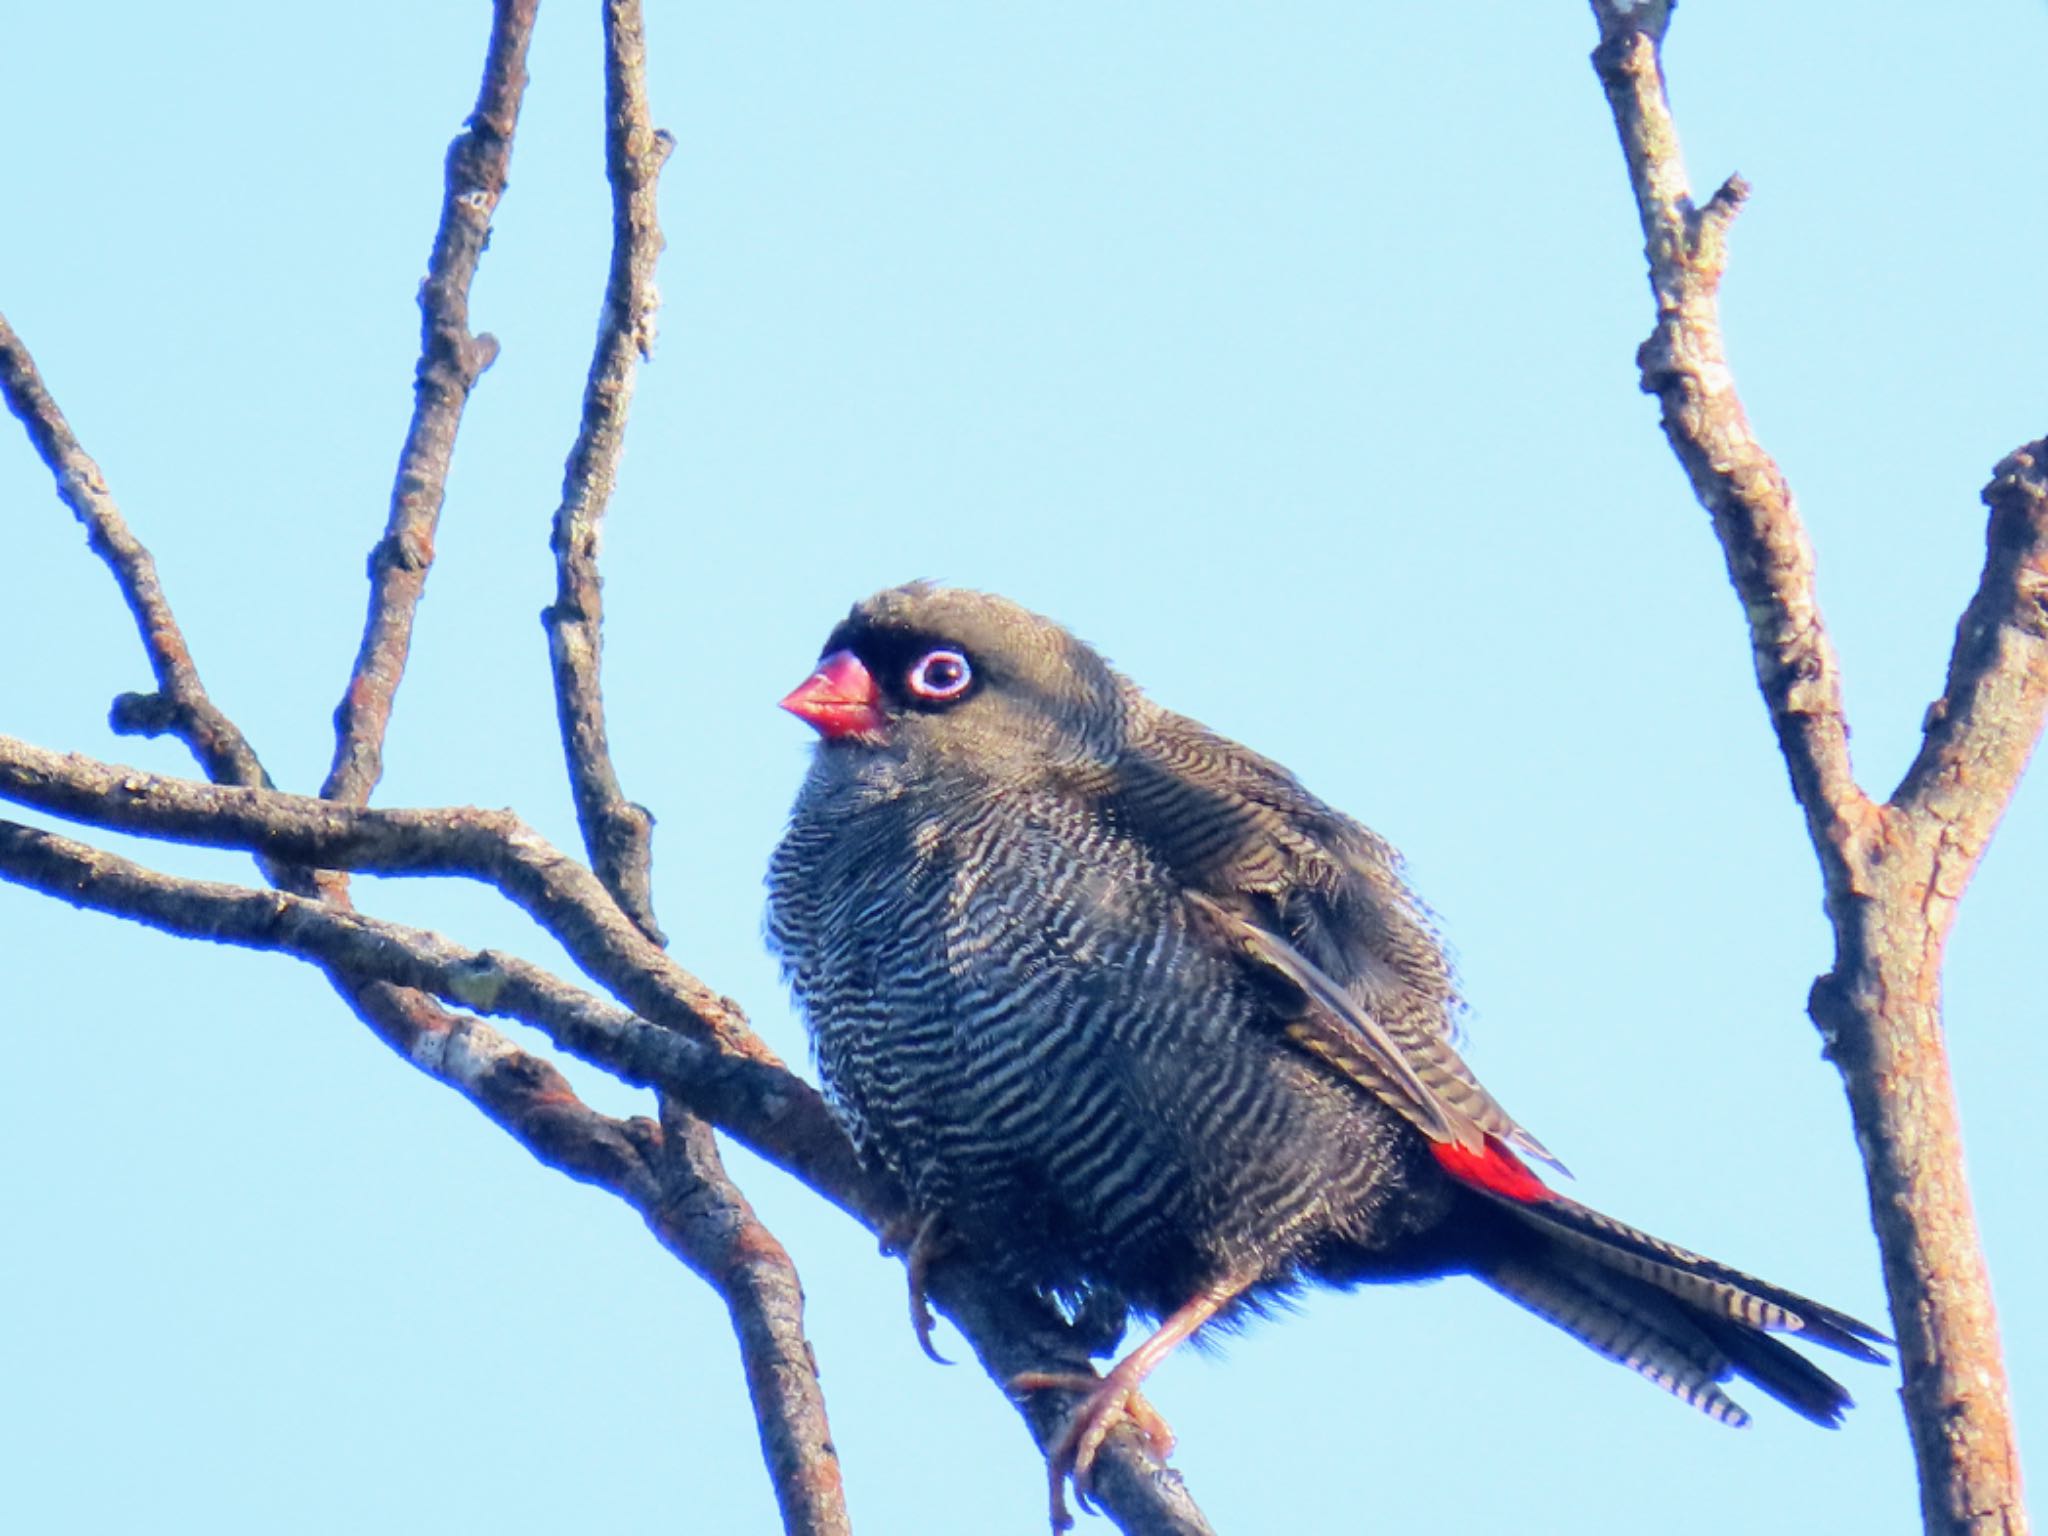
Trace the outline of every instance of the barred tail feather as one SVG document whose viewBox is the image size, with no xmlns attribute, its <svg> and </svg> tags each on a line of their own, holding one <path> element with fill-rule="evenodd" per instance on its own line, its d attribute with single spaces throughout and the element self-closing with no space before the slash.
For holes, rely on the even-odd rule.
<svg viewBox="0 0 2048 1536">
<path fill-rule="evenodd" d="M 1739 1427 L 1749 1423 L 1749 1414 L 1719 1389 L 1719 1382 L 1729 1374 L 1727 1359 L 1673 1307 L 1619 1306 L 1584 1283 L 1585 1273 L 1576 1266 L 1505 1260 L 1482 1268 L 1479 1276 L 1490 1286 L 1606 1357 L 1633 1370 L 1719 1422 Z"/>
<path fill-rule="evenodd" d="M 1738 1374 L 1811 1421 L 1837 1427 L 1852 1400 L 1841 1384 L 1772 1334 L 1788 1332 L 1862 1360 L 1887 1363 L 1872 1344 L 1890 1341 L 1855 1318 L 1656 1238 L 1560 1196 L 1529 1203 L 1484 1192 L 1489 1203 L 1515 1218 L 1501 1243 L 1472 1265 L 1478 1278 L 1609 1358 L 1628 1366 L 1721 1423 L 1744 1425 L 1750 1416 L 1718 1387 Z"/>
<path fill-rule="evenodd" d="M 1510 1207 L 1524 1221 L 1562 1243 L 1710 1312 L 1736 1319 L 1755 1329 L 1800 1333 L 1809 1340 L 1870 1363 L 1885 1364 L 1887 1358 L 1870 1345 L 1891 1343 L 1889 1337 L 1845 1313 L 1649 1234 L 1555 1193 L 1541 1205 L 1520 1204 Z"/>
<path fill-rule="evenodd" d="M 1729 1319 L 1709 1319 L 1706 1326 L 1730 1359 L 1733 1370 L 1801 1416 L 1828 1427 L 1838 1427 L 1853 1401 L 1843 1386 L 1784 1341 Z"/>
</svg>

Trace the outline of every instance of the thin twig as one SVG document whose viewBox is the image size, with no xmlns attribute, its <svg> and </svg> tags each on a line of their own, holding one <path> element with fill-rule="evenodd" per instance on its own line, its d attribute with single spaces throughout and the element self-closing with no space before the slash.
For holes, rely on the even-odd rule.
<svg viewBox="0 0 2048 1536">
<path fill-rule="evenodd" d="M 1701 209 L 1694 208 L 1651 35 L 1628 21 L 1608 26 L 1609 6 L 1596 2 L 1604 37 L 1595 61 L 1618 126 L 1644 233 L 1658 317 L 1656 328 L 1638 353 L 1643 388 L 1661 401 L 1665 433 L 1712 520 L 1749 625 L 1756 674 L 1799 798 L 1810 818 L 1816 846 L 1831 845 L 1840 837 L 1830 823 L 1841 819 L 1869 834 L 1873 809 L 1853 778 L 1836 656 L 1821 619 L 1814 583 L 1814 558 L 1788 484 L 1749 427 L 1726 358 L 1716 302 L 1725 261 L 1725 235 L 1748 189 L 1734 177 Z M 1661 6 L 1614 4 L 1611 12 L 1638 19 Z"/>
<path fill-rule="evenodd" d="M 421 293 L 422 343 L 415 379 L 415 407 L 396 474 L 387 527 L 370 557 L 371 592 L 364 635 L 346 690 L 336 710 L 337 749 L 321 795 L 346 803 L 364 805 L 382 774 L 382 751 L 391 705 L 406 665 L 416 610 L 434 554 L 434 541 L 457 431 L 470 391 L 497 354 L 497 343 L 489 335 L 473 336 L 468 329 L 469 292 L 508 173 L 514 132 L 528 76 L 524 65 L 539 0 L 497 0 L 476 110 L 448 149 L 441 216 Z"/>
<path fill-rule="evenodd" d="M 1971 1209 L 1939 1008 L 1941 955 L 1960 895 L 2021 776 L 2048 709 L 2048 448 L 2037 442 L 2003 462 L 1985 497 L 1992 510 L 1984 577 L 1959 626 L 1945 694 L 1929 712 L 1923 749 L 1890 802 L 1878 807 L 1853 781 L 1836 659 L 1819 617 L 1811 550 L 1784 478 L 1749 430 L 1726 363 L 1716 308 L 1728 226 L 1746 190 L 1733 178 L 1701 209 L 1693 208 L 1657 56 L 1671 8 L 1664 0 L 1592 0 L 1602 37 L 1593 59 L 1614 113 L 1643 225 L 1658 325 L 1640 353 L 1644 388 L 1662 401 L 1664 428 L 1719 536 L 1750 626 L 1758 678 L 1816 851 L 1835 940 L 1834 967 L 1814 985 L 1808 1007 L 1843 1077 L 1863 1161 L 1904 1373 L 1903 1399 L 1917 1458 L 1925 1529 L 1940 1536 L 2021 1536 L 2027 1528 L 2007 1386 L 1989 1285 Z"/>
<path fill-rule="evenodd" d="M 155 694 L 123 696 L 116 703 L 111 720 L 117 733 L 152 735 L 173 731 L 188 743 L 214 781 L 255 785 L 269 782 L 248 741 L 207 696 L 183 636 L 158 581 L 154 559 L 127 526 L 95 460 L 83 449 L 45 386 L 29 352 L 5 318 L 0 315 L 0 390 L 55 478 L 58 494 L 86 529 L 90 549 L 108 565 L 133 616 L 156 681 Z"/>
<path fill-rule="evenodd" d="M 1923 746 L 1892 797 L 1894 807 L 1939 818 L 1948 827 L 1953 855 L 1967 863 L 1942 882 L 1938 894 L 1953 898 L 1983 849 L 2006 802 L 2006 794 L 1982 794 L 1986 784 L 2006 792 L 2018 781 L 2039 739 L 2048 700 L 2048 565 L 2048 438 L 2025 446 L 1997 465 L 1982 497 L 1990 512 L 1985 565 L 1977 589 L 1959 623 L 1944 691 L 1925 717 Z"/>
<path fill-rule="evenodd" d="M 595 351 L 584 394 L 580 429 L 567 461 L 562 502 L 554 517 L 551 541 L 557 568 L 557 596 L 542 615 L 549 642 L 558 714 L 580 829 L 597 873 L 635 922 L 657 943 L 665 942 L 653 914 L 650 883 L 651 814 L 624 796 L 610 760 L 601 689 L 602 585 L 597 560 L 603 518 L 614 486 L 639 359 L 651 353 L 658 296 L 654 281 L 655 263 L 665 244 L 657 221 L 656 182 L 674 141 L 652 127 L 645 85 L 645 44 L 638 0 L 608 0 L 606 8 L 606 156 L 613 201 L 613 247 Z"/>
</svg>

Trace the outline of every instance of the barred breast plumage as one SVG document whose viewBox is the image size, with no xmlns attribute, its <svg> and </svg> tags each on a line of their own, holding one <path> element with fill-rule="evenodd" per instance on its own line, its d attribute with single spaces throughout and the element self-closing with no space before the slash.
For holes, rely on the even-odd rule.
<svg viewBox="0 0 2048 1536">
<path fill-rule="evenodd" d="M 1788 1330 L 1868 1360 L 1878 1334 L 1845 1315 L 1637 1232 L 1549 1190 L 1517 1155 L 1550 1156 L 1479 1084 L 1451 1044 L 1456 995 L 1448 963 L 1388 844 L 1310 795 L 1280 766 L 1155 704 L 1063 629 L 1000 598 L 914 583 L 860 603 L 828 639 L 818 671 L 784 702 L 823 737 L 770 871 L 769 934 L 809 1024 L 828 1095 L 864 1154 L 898 1177 L 919 1212 L 1025 1284 L 1096 1311 L 1131 1307 L 1163 1325 L 1087 1395 L 1051 1461 L 1056 1522 L 1067 1475 L 1083 1488 L 1099 1440 L 1129 1408 L 1139 1379 L 1179 1339 L 1307 1279 L 1337 1283 L 1469 1272 L 1721 1420 L 1746 1418 L 1717 1385 L 1738 1371 L 1817 1422 L 1834 1422 L 1849 1401 L 1842 1387 L 1769 1334 Z"/>
</svg>

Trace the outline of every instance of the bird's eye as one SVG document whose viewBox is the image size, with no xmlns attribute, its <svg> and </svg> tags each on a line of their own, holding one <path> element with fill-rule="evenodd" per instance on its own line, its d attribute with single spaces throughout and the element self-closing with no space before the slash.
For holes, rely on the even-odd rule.
<svg viewBox="0 0 2048 1536">
<path fill-rule="evenodd" d="M 966 691 L 972 679 L 972 672 L 966 657 L 955 649 L 937 649 L 927 653 L 914 662 L 906 676 L 907 688 L 917 698 L 928 702 L 943 703 L 957 699 Z"/>
</svg>

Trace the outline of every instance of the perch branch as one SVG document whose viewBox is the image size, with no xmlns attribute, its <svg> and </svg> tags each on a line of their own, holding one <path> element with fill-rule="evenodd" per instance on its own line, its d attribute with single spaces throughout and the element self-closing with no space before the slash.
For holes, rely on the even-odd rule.
<svg viewBox="0 0 2048 1536">
<path fill-rule="evenodd" d="M 175 880 L 38 829 L 0 822 L 0 875 L 73 903 L 154 923 L 175 933 L 291 949 L 320 968 L 379 1036 L 419 1069 L 463 1093 L 542 1162 L 611 1191 L 641 1211 L 661 1239 L 702 1272 L 718 1268 L 729 1305 L 737 1291 L 748 1294 L 735 1319 L 758 1399 L 760 1372 L 796 1358 L 794 1273 L 750 1245 L 765 1234 L 692 1147 L 709 1147 L 701 1125 L 680 1154 L 650 1120 L 612 1120 L 582 1105 L 557 1069 L 479 1020 L 448 1010 L 413 985 L 440 982 L 451 997 L 519 999 L 542 1029 L 551 1009 L 565 1046 L 632 1079 L 657 1083 L 879 1231 L 901 1219 L 900 1196 L 861 1171 L 816 1094 L 770 1059 L 729 1055 L 702 1041 L 596 1003 L 535 968 L 352 913 L 342 876 L 270 860 L 347 863 L 393 828 L 257 826 L 278 804 L 216 802 L 209 813 L 246 819 L 230 838 L 151 827 L 159 835 L 264 850 L 278 893 Z M 349 688 L 337 712 L 337 748 L 327 792 L 353 805 L 365 800 L 381 772 L 381 742 L 404 665 L 456 429 L 469 390 L 496 351 L 467 330 L 467 288 L 503 186 L 534 4 L 499 3 L 476 116 L 449 150 L 448 193 L 423 295 L 423 352 L 388 528 L 373 555 L 370 617 Z M 208 699 L 155 577 L 152 559 L 123 524 L 95 466 L 74 440 L 21 343 L 0 320 L 0 385 L 135 614 L 159 691 L 115 703 L 114 728 L 130 733 L 176 735 L 217 785 L 263 786 L 270 782 L 240 731 Z M 622 286 L 616 268 L 586 414 L 585 491 L 565 545 L 577 561 L 595 551 L 596 518 L 614 471 L 632 354 L 644 354 L 652 308 L 652 177 L 667 146 L 660 138 L 621 141 L 639 168 L 627 171 L 620 215 L 636 231 L 629 245 L 637 263 Z M 1086 1366 L 1066 1324 L 1040 1301 L 1012 1293 L 966 1259 L 940 1267 L 932 1294 L 1000 1381 L 1024 1371 L 1075 1370 Z M 1173 1473 L 1152 1466 L 1128 1435 L 1104 1446 L 1095 1477 L 1098 1503 L 1125 1532 L 1193 1534 L 1209 1529 Z M 777 1484 L 787 1512 L 792 1494 L 829 1516 L 825 1432 L 799 1382 L 781 1404 L 761 1411 L 770 1460 L 794 1470 Z M 696 1028 L 746 1030 L 737 1008 L 694 983 Z M 589 643 L 595 699 L 594 565 L 565 585 Z M 627 964 L 612 909 L 591 907 L 579 892 L 570 908 L 613 913 L 594 935 L 606 966 Z M 135 790 L 115 787 L 105 805 L 63 811 L 104 826 L 140 825 L 117 809 Z M 1042 1393 L 1022 1407 L 1041 1445 L 1059 1430 Z M 611 816 L 644 871 L 644 833 L 631 831 L 632 809 Z M 529 896 L 561 893 L 540 868 L 524 867 Z M 607 63 L 638 47 L 637 28 L 615 33 Z M 179 781 L 140 776 L 174 805 Z M 656 972 L 672 999 L 691 995 Z M 289 930 L 298 947 L 270 943 Z"/>
<path fill-rule="evenodd" d="M 928 1299 L 956 1324 L 993 1380 L 1001 1384 L 1031 1372 L 1086 1377 L 1094 1371 L 1085 1340 L 1041 1298 L 1007 1289 L 987 1274 L 960 1264 L 942 1263 L 928 1274 Z M 1215 1536 L 1176 1468 L 1154 1462 L 1129 1424 L 1120 1424 L 1105 1442 L 1094 1469 L 1091 1499 L 1127 1536 Z M 1042 1453 L 1051 1454 L 1078 1399 L 1068 1394 L 1032 1391 L 1016 1404 Z"/>
<path fill-rule="evenodd" d="M 501 952 L 469 949 L 430 931 L 375 919 L 334 904 L 277 891 L 169 876 L 68 838 L 0 820 L 0 876 L 78 906 L 132 919 L 175 935 L 291 954 L 324 967 L 353 992 L 375 981 L 421 991 L 476 1011 L 517 1020 L 543 1031 L 560 1047 L 632 1084 L 668 1090 L 836 1203 L 857 1212 L 874 1197 L 871 1183 L 846 1181 L 838 1152 L 845 1144 L 815 1091 L 775 1064 L 724 1056 L 705 1040 L 640 1018 L 562 981 L 535 964 Z"/>
<path fill-rule="evenodd" d="M 767 1466 L 787 1532 L 835 1536 L 850 1532 L 839 1465 L 803 1320 L 803 1295 L 792 1260 L 726 1174 L 708 1125 L 665 1096 L 661 1112 L 665 1154 L 655 1162 L 665 1188 L 662 1203 L 644 1213 L 655 1236 L 726 1301 L 739 1347 Z"/>
<path fill-rule="evenodd" d="M 521 960 L 462 948 L 432 933 L 369 919 L 335 904 L 237 886 L 177 879 L 49 833 L 0 821 L 0 876 L 70 902 L 188 936 L 288 952 L 319 964 L 389 1043 L 416 1066 L 463 1092 L 549 1164 L 612 1190 L 648 1212 L 624 1171 L 627 1146 L 645 1147 L 644 1122 L 606 1122 L 580 1105 L 545 1060 L 519 1051 L 489 1026 L 435 1008 L 426 992 L 532 1024 L 570 1051 L 626 1080 L 660 1087 L 879 1232 L 902 1224 L 902 1196 L 862 1169 L 815 1091 L 769 1060 L 728 1056 L 670 1003 L 674 1029 L 606 1005 Z M 392 872 L 489 872 L 497 865 L 473 846 L 501 841 L 500 813 L 350 810 L 306 797 L 203 786 L 136 773 L 0 740 L 0 795 L 102 825 L 222 846 L 266 845 L 284 856 Z M 967 1261 L 938 1265 L 931 1278 L 933 1300 L 955 1321 L 999 1382 L 1026 1371 L 1069 1374 L 1086 1369 L 1087 1353 L 1056 1314 Z M 1207 1530 L 1176 1474 L 1154 1467 L 1132 1438 L 1113 1435 L 1097 1466 L 1097 1500 L 1124 1531 L 1186 1535 Z M 1020 1407 L 1042 1447 L 1061 1428 L 1056 1406 L 1034 1393 Z M 696 1263 L 730 1269 L 745 1253 L 715 1224 Z M 777 1306 L 768 1266 L 736 1277 Z M 209 805 L 218 822 L 203 837 L 192 830 Z M 715 1210 L 730 1192 L 707 1189 L 696 1196 Z M 445 844 L 438 852 L 398 851 L 404 843 Z M 531 854 L 543 870 L 562 856 Z M 719 1028 L 745 1027 L 735 1011 Z M 798 1427 L 792 1445 L 812 1444 Z"/>
<path fill-rule="evenodd" d="M 564 945 L 586 973 L 648 1019 L 701 1038 L 726 1055 L 781 1067 L 732 1001 L 715 993 L 637 931 L 589 870 L 546 842 L 510 812 L 475 809 L 359 809 L 281 791 L 207 785 L 43 749 L 0 735 L 0 797 L 95 826 L 205 846 L 242 850 L 278 860 L 387 875 L 435 875 L 471 878 L 501 889 Z"/>
<path fill-rule="evenodd" d="M 1660 398 L 1665 432 L 1711 517 L 1750 626 L 1758 678 L 1819 862 L 1836 947 L 1832 970 L 1815 983 L 1808 1007 L 1843 1078 L 1858 1138 L 1901 1356 L 1904 1407 L 1919 1469 L 1924 1528 L 1937 1536 L 2022 1536 L 2026 1529 L 2018 1456 L 1992 1299 L 1970 1202 L 1939 1010 L 1941 954 L 1958 899 L 2018 781 L 2048 708 L 2048 520 L 2039 442 L 2005 460 L 1985 496 L 1992 509 L 1984 577 L 1960 624 L 1945 694 L 1929 712 L 1924 747 L 1891 802 L 1876 806 L 1852 778 L 1836 658 L 1820 621 L 1810 549 L 1784 478 L 1749 430 L 1727 366 L 1716 307 L 1728 226 L 1747 189 L 1733 177 L 1702 209 L 1693 207 L 1657 56 L 1671 8 L 1664 0 L 1593 0 L 1602 38 L 1592 57 L 1615 117 L 1644 231 L 1658 324 L 1640 354 L 1644 389 Z"/>
</svg>

